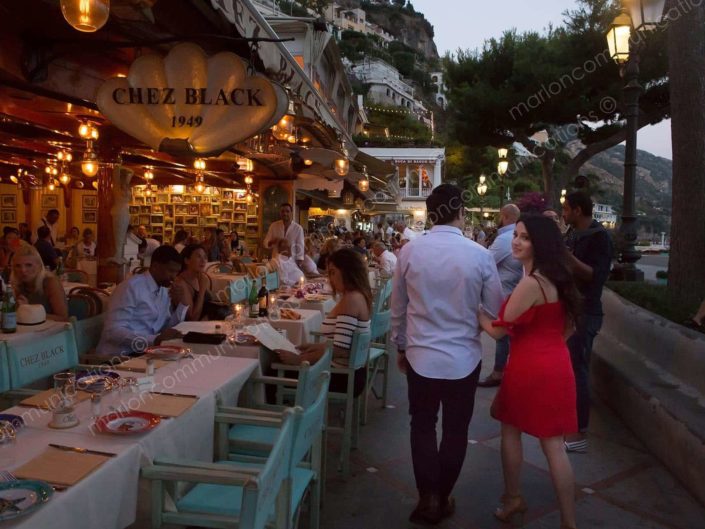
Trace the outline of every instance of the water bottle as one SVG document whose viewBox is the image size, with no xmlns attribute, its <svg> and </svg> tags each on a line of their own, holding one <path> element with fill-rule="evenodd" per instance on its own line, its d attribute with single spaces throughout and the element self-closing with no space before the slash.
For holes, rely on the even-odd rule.
<svg viewBox="0 0 705 529">
<path fill-rule="evenodd" d="M 8 285 L 5 287 L 1 311 L 2 313 L 2 324 L 1 329 L 3 333 L 15 333 L 17 329 L 16 314 L 16 303 L 12 286 Z"/>
</svg>

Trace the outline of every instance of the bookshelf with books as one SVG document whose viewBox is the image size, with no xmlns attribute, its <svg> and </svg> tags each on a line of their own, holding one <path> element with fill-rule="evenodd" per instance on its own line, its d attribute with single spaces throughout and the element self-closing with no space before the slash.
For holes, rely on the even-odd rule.
<svg viewBox="0 0 705 529">
<path fill-rule="evenodd" d="M 259 242 L 259 227 L 257 223 L 257 204 L 248 204 L 243 192 L 231 189 L 217 189 L 216 192 L 197 194 L 186 191 L 174 191 L 174 186 L 159 187 L 155 192 L 153 185 L 151 193 L 147 195 L 143 186 L 133 188 L 132 199 L 129 206 L 130 223 L 135 226 L 144 225 L 149 233 L 161 237 L 164 242 L 171 242 L 176 232 L 183 229 L 198 238 L 204 238 L 206 229 L 219 228 L 228 233 L 237 232 L 240 238 L 245 238 L 248 247 L 256 247 Z"/>
</svg>

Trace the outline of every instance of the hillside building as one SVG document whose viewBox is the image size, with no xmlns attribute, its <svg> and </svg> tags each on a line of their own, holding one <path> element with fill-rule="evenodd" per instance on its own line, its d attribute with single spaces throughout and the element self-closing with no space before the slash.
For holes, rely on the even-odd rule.
<svg viewBox="0 0 705 529">
<path fill-rule="evenodd" d="M 446 93 L 446 86 L 444 82 L 444 73 L 440 71 L 436 72 L 431 72 L 431 79 L 434 84 L 435 88 L 434 98 L 436 103 L 443 109 L 445 109 L 447 104 Z"/>
<path fill-rule="evenodd" d="M 608 229 L 614 229 L 618 220 L 616 212 L 614 210 L 613 206 L 604 204 L 600 204 L 596 203 L 593 209 L 593 218 L 602 224 Z"/>
</svg>

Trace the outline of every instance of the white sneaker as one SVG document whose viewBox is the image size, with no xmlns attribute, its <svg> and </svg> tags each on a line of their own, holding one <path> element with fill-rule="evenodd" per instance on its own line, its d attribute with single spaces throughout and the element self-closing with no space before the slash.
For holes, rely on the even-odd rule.
<svg viewBox="0 0 705 529">
<path fill-rule="evenodd" d="M 588 446 L 588 440 L 586 439 L 575 441 L 564 441 L 564 445 L 567 452 L 583 453 L 587 452 Z"/>
</svg>

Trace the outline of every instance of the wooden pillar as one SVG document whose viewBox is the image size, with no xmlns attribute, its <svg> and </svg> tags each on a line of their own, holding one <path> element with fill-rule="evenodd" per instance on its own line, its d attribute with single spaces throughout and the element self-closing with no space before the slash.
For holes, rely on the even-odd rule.
<svg viewBox="0 0 705 529">
<path fill-rule="evenodd" d="M 41 221 L 42 217 L 41 210 L 41 199 L 42 191 L 41 187 L 31 187 L 29 190 L 29 204 L 27 216 L 33 241 L 37 236 L 37 229 L 42 225 Z"/>
</svg>

